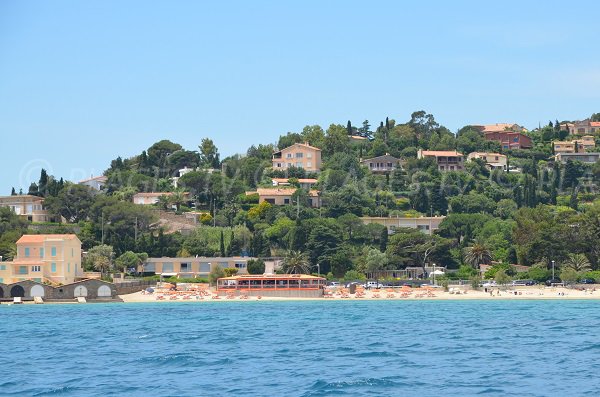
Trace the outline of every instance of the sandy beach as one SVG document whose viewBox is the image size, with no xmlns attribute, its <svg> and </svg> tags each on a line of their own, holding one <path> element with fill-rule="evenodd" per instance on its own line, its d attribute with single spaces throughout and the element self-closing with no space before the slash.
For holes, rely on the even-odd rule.
<svg viewBox="0 0 600 397">
<path fill-rule="evenodd" d="M 408 293 L 400 292 L 406 290 L 391 290 L 387 289 L 364 291 L 364 295 L 347 293 L 340 291 L 334 291 L 330 296 L 321 298 L 302 298 L 266 297 L 248 296 L 248 298 L 220 296 L 219 299 L 214 299 L 214 291 L 200 298 L 193 296 L 186 298 L 183 294 L 174 298 L 160 293 L 146 294 L 139 292 L 119 296 L 125 303 L 154 302 L 188 302 L 193 303 L 231 301 L 273 301 L 296 300 L 421 300 L 562 300 L 585 299 L 600 299 L 600 290 L 594 292 L 593 288 L 579 289 L 560 287 L 548 287 L 534 286 L 532 287 L 522 287 L 510 288 L 505 290 L 494 288 L 491 293 L 480 290 L 473 290 L 466 287 L 451 289 L 447 292 L 440 288 L 431 289 L 427 292 L 418 288 L 413 289 Z"/>
</svg>

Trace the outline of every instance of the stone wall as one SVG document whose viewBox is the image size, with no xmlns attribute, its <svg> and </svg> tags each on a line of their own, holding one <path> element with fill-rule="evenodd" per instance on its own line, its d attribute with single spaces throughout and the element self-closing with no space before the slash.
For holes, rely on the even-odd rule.
<svg viewBox="0 0 600 397">
<path fill-rule="evenodd" d="M 112 300 L 117 299 L 117 290 L 114 284 L 99 280 L 85 280 L 73 283 L 55 287 L 29 280 L 25 280 L 11 284 L 0 284 L 0 300 L 8 301 L 12 301 L 14 297 L 19 296 L 26 300 L 32 300 L 34 296 L 40 296 L 45 300 L 74 300 L 76 297 L 81 296 L 89 300 Z"/>
</svg>

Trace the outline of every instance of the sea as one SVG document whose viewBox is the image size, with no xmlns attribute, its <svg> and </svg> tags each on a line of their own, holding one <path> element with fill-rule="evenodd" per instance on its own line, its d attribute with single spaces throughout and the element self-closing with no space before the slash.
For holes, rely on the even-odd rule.
<svg viewBox="0 0 600 397">
<path fill-rule="evenodd" d="M 600 395 L 600 301 L 549 300 L 509 301 L 252 301 L 80 304 L 0 305 L 0 396 L 300 396 L 596 396 Z"/>
</svg>

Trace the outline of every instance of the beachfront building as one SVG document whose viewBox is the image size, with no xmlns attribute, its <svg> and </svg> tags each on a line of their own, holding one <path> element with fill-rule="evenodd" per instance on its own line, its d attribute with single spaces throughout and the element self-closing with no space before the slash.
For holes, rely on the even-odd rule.
<svg viewBox="0 0 600 397">
<path fill-rule="evenodd" d="M 273 154 L 272 165 L 274 170 L 280 170 L 284 171 L 291 167 L 301 168 L 309 172 L 319 172 L 321 167 L 321 149 L 311 146 L 307 143 L 297 143 Z"/>
<path fill-rule="evenodd" d="M 238 269 L 238 274 L 247 274 L 247 265 L 248 261 L 256 258 L 248 257 L 183 257 L 173 258 L 164 257 L 160 258 L 149 258 L 137 267 L 138 273 L 153 273 L 164 277 L 195 278 L 195 277 L 206 278 L 214 270 L 218 267 L 225 268 Z"/>
<path fill-rule="evenodd" d="M 38 282 L 48 282 L 54 284 L 63 284 L 72 283 L 78 278 L 83 276 L 83 271 L 81 265 L 81 243 L 75 234 L 43 234 L 39 235 L 23 235 L 17 242 L 17 256 L 10 262 L 0 262 L 0 283 L 13 283 L 25 280 L 32 280 Z"/>
<path fill-rule="evenodd" d="M 396 168 L 400 167 L 400 159 L 394 157 L 387 153 L 385 155 L 363 160 L 361 160 L 361 164 L 365 165 L 373 173 L 384 173 L 382 174 L 393 172 Z"/>
<path fill-rule="evenodd" d="M 432 151 L 419 149 L 417 155 L 418 159 L 427 158 L 434 158 L 437 164 L 439 171 L 464 171 L 464 158 L 463 154 L 456 151 Z"/>
<path fill-rule="evenodd" d="M 243 293 L 249 295 L 274 296 L 285 297 L 321 297 L 327 280 L 323 277 L 301 274 L 265 274 L 263 275 L 238 275 L 230 277 L 219 278 L 217 282 L 217 292 L 228 292 Z"/>
<path fill-rule="evenodd" d="M 168 197 L 172 196 L 174 194 L 171 192 L 157 192 L 155 193 L 138 193 L 133 196 L 133 203 L 141 205 L 153 205 L 158 203 L 161 197 L 165 196 Z M 190 194 L 186 192 L 187 193 L 183 193 L 185 201 L 190 199 Z"/>
<path fill-rule="evenodd" d="M 600 153 L 595 153 L 559 153 L 555 155 L 555 159 L 560 162 L 564 164 L 569 160 L 574 161 L 578 161 L 584 163 L 593 164 L 600 160 Z"/>
<path fill-rule="evenodd" d="M 93 177 L 93 176 L 88 179 L 82 180 L 78 182 L 77 183 L 77 184 L 87 186 L 92 189 L 96 191 L 100 191 L 103 190 L 105 185 L 106 185 L 108 178 L 105 176 L 101 176 Z"/>
<path fill-rule="evenodd" d="M 433 231 L 439 229 L 439 225 L 445 218 L 445 216 L 423 217 L 393 217 L 362 217 L 360 218 L 363 224 L 371 224 L 373 223 L 385 226 L 388 230 L 388 234 L 393 234 L 397 228 L 410 228 L 417 229 L 427 234 L 433 234 Z"/>
<path fill-rule="evenodd" d="M 313 178 L 298 178 L 296 180 L 301 189 L 309 190 L 312 189 L 314 185 L 319 181 Z M 281 187 L 279 186 L 285 187 L 291 185 L 290 180 L 291 178 L 272 178 L 272 185 L 275 187 Z"/>
<path fill-rule="evenodd" d="M 487 167 L 491 170 L 499 170 L 506 171 L 508 167 L 508 161 L 507 156 L 499 153 L 475 152 L 471 152 L 467 157 L 468 161 L 475 159 L 480 159 L 485 162 Z"/>
<path fill-rule="evenodd" d="M 274 189 L 258 188 L 256 192 L 246 192 L 246 195 L 257 194 L 259 195 L 259 203 L 267 202 L 273 205 L 288 205 L 296 203 L 292 199 L 293 194 L 296 192 L 297 188 L 278 188 Z M 315 190 L 308 190 L 309 199 L 308 197 L 310 207 L 315 208 L 319 208 L 321 205 L 321 200 L 319 192 Z"/>
<path fill-rule="evenodd" d="M 587 120 L 578 121 L 571 123 L 564 123 L 560 125 L 562 130 L 568 130 L 570 135 L 596 135 L 600 134 L 600 122 L 596 122 L 586 119 Z"/>
<path fill-rule="evenodd" d="M 48 222 L 52 220 L 47 210 L 45 210 L 43 205 L 44 199 L 40 197 L 31 195 L 15 195 L 11 196 L 0 196 L 0 207 L 8 207 L 16 214 L 26 219 L 31 222 Z"/>
</svg>

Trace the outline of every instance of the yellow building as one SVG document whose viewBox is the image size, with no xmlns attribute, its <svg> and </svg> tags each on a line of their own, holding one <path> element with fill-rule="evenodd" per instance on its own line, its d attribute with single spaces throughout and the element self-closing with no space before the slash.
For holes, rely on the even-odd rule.
<svg viewBox="0 0 600 397">
<path fill-rule="evenodd" d="M 137 271 L 140 273 L 154 273 L 165 277 L 192 278 L 197 277 L 206 278 L 210 273 L 218 267 L 225 269 L 230 268 L 238 269 L 238 274 L 247 274 L 247 264 L 250 259 L 256 259 L 249 257 L 183 257 L 173 258 L 164 257 L 160 258 L 149 258 L 142 264 L 138 266 Z"/>
<path fill-rule="evenodd" d="M 363 224 L 379 224 L 385 226 L 388 230 L 388 234 L 393 234 L 397 228 L 410 228 L 417 229 L 426 234 L 433 234 L 433 231 L 439 229 L 439 225 L 445 218 L 445 216 L 425 217 L 395 217 L 391 216 L 389 217 L 362 217 L 360 218 Z"/>
<path fill-rule="evenodd" d="M 66 234 L 64 235 L 24 235 L 17 242 L 17 256 L 10 262 L 0 262 L 0 282 L 7 284 L 25 280 L 31 280 L 39 282 L 50 282 L 56 284 L 63 284 L 72 283 L 78 278 L 83 276 L 83 271 L 81 265 L 81 243 L 75 234 Z"/>
<path fill-rule="evenodd" d="M 4 196 L 0 197 L 0 207 L 8 207 L 16 214 L 27 219 L 29 222 L 48 222 L 51 220 L 48 213 L 43 206 L 44 199 L 40 197 L 31 195 L 15 195 L 13 196 Z"/>
<path fill-rule="evenodd" d="M 469 161 L 473 159 L 480 159 L 486 162 L 487 167 L 491 170 L 500 170 L 507 171 L 508 165 L 507 156 L 499 153 L 476 152 L 472 152 L 466 157 Z"/>
<path fill-rule="evenodd" d="M 274 171 L 275 170 L 286 170 L 291 167 L 301 168 L 309 172 L 319 172 L 321 167 L 321 149 L 311 146 L 307 143 L 297 143 L 293 145 L 274 153 L 272 161 Z"/>
<path fill-rule="evenodd" d="M 593 136 L 587 135 L 577 139 L 570 141 L 554 141 L 553 144 L 554 154 L 562 153 L 585 153 L 589 150 L 595 148 L 595 140 Z"/>
</svg>

